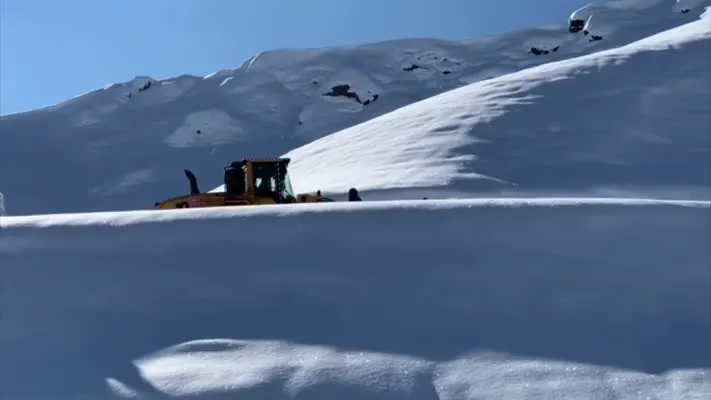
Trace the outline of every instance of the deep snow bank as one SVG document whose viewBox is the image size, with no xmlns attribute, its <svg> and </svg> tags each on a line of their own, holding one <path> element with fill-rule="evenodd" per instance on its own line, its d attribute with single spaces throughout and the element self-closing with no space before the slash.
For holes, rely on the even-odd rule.
<svg viewBox="0 0 711 400">
<path fill-rule="evenodd" d="M 700 396 L 711 391 L 711 269 L 710 203 L 603 200 L 479 200 L 439 202 L 336 204 L 207 210 L 152 211 L 1 218 L 0 247 L 2 298 L 0 341 L 1 398 L 98 398 L 111 387 L 118 393 L 225 394 L 225 398 L 316 399 L 425 399 L 540 398 L 624 398 Z M 672 374 L 649 375 L 672 369 Z"/>
</svg>

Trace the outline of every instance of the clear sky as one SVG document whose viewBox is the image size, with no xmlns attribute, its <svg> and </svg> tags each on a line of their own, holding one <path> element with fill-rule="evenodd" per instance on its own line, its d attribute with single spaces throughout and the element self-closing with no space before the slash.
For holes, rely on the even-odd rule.
<svg viewBox="0 0 711 400">
<path fill-rule="evenodd" d="M 456 39 L 473 38 L 525 27 L 565 22 L 572 9 L 589 2 L 581 0 L 237 0 L 0 0 L 0 114 L 8 114 L 50 105 L 112 83 L 128 81 L 137 75 L 148 75 L 158 79 L 184 74 L 205 75 L 221 69 L 237 67 L 247 58 L 261 51 L 279 48 L 317 47 L 372 42 L 411 37 L 430 37 Z"/>
</svg>

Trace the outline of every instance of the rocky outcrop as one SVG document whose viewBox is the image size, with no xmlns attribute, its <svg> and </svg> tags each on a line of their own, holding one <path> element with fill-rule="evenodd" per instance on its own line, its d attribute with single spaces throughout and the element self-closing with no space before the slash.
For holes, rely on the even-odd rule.
<svg viewBox="0 0 711 400">
<path fill-rule="evenodd" d="M 379 95 L 377 93 L 373 94 L 366 98 L 361 98 L 358 93 L 352 90 L 350 85 L 346 84 L 334 85 L 329 92 L 323 94 L 324 96 L 339 97 L 343 97 L 353 99 L 358 103 L 364 106 L 370 104 L 378 99 Z"/>
</svg>

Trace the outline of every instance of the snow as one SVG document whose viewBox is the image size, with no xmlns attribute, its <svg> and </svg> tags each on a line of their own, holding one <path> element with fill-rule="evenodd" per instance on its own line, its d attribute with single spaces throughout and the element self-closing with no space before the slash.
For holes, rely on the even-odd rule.
<svg viewBox="0 0 711 400">
<path fill-rule="evenodd" d="M 413 39 L 322 49 L 264 51 L 235 69 L 223 69 L 204 77 L 183 76 L 159 80 L 140 75 L 49 108 L 0 118 L 0 187 L 8 200 L 7 214 L 0 199 L 0 399 L 306 399 L 499 400 L 540 399 L 705 399 L 711 397 L 711 228 L 711 135 L 711 17 L 709 0 L 699 0 L 684 14 L 672 0 L 618 0 L 595 4 L 595 31 L 571 34 L 566 23 L 465 42 Z M 298 192 L 318 190 L 339 201 L 350 187 L 358 187 L 364 201 L 151 211 L 153 201 L 188 191 L 182 168 L 194 170 L 202 188 L 220 188 L 223 166 L 235 159 L 283 155 L 291 158 L 292 183 Z"/>
<path fill-rule="evenodd" d="M 100 194 L 109 196 L 118 193 L 124 192 L 132 187 L 149 183 L 155 180 L 155 172 L 150 169 L 140 169 L 131 172 L 117 180 L 104 185 L 93 187 L 92 192 L 96 194 Z"/>
<path fill-rule="evenodd" d="M 600 35 L 605 37 L 614 33 L 620 29 L 617 19 L 621 12 L 645 12 L 651 8 L 656 7 L 668 12 L 678 13 L 685 9 L 685 12 L 695 9 L 704 4 L 709 5 L 705 0 L 674 0 L 673 2 L 666 0 L 615 0 L 604 2 L 592 2 L 574 11 L 569 18 L 569 22 L 576 21 L 585 21 L 585 25 L 583 31 L 591 35 Z"/>
<path fill-rule="evenodd" d="M 689 10 L 689 11 L 697 7 L 704 2 L 702 1 L 704 0 L 675 0 L 675 3 L 673 9 L 676 12 L 680 12 L 684 10 Z"/>
<path fill-rule="evenodd" d="M 595 14 L 596 27 L 609 29 L 602 40 L 590 42 L 588 36 L 568 32 L 565 9 L 557 26 L 516 31 L 498 37 L 461 41 L 430 39 L 410 39 L 322 49 L 292 49 L 264 51 L 237 68 L 216 68 L 217 73 L 206 76 L 182 76 L 163 79 L 141 75 L 128 82 L 114 84 L 49 108 L 0 117 L 0 127 L 6 144 L 0 150 L 0 182 L 16 213 L 78 212 L 150 207 L 155 201 L 185 190 L 182 168 L 194 170 L 206 188 L 219 186 L 223 165 L 240 158 L 283 155 L 312 141 L 372 120 L 409 105 L 486 79 L 508 85 L 505 76 L 532 68 L 624 46 L 654 34 L 686 24 L 700 28 L 699 15 L 709 0 L 703 0 L 687 14 L 673 12 L 673 0 L 651 0 L 643 2 L 615 1 L 598 4 Z M 459 166 L 465 173 L 495 177 L 515 185 L 496 185 L 497 180 L 478 181 L 488 190 L 509 190 L 523 184 L 524 178 L 499 169 L 511 169 L 511 161 L 497 165 L 492 159 L 513 136 L 505 121 L 512 121 L 520 108 L 529 118 L 532 138 L 547 126 L 562 133 L 571 128 L 564 122 L 592 118 L 567 102 L 554 101 L 570 94 L 561 94 L 564 84 L 581 93 L 576 101 L 585 102 L 588 84 L 601 88 L 600 93 L 615 90 L 628 79 L 639 91 L 643 85 L 662 86 L 660 95 L 648 102 L 677 104 L 680 94 L 665 86 L 674 85 L 661 68 L 651 69 L 644 64 L 677 57 L 694 58 L 694 63 L 677 62 L 671 70 L 678 81 L 683 73 L 690 75 L 683 88 L 704 87 L 702 68 L 709 66 L 696 50 L 685 44 L 683 49 L 656 56 L 638 54 L 617 70 L 616 82 L 597 81 L 594 77 L 612 73 L 613 68 L 604 64 L 603 74 L 596 74 L 599 60 L 587 59 L 591 64 L 578 66 L 568 74 L 588 75 L 586 79 L 568 79 L 553 86 L 544 82 L 532 98 L 522 98 L 490 88 L 485 91 L 514 102 L 500 109 L 489 130 L 480 122 L 471 126 L 487 146 L 461 147 L 461 156 L 477 158 Z M 60 198 L 37 197 L 34 183 L 13 171 L 31 171 L 40 163 L 65 172 L 72 178 L 44 181 L 46 193 L 62 193 Z M 107 187 L 139 169 L 152 171 L 156 180 L 117 191 L 109 198 L 94 189 Z M 631 106 L 642 101 L 622 91 L 617 98 L 603 102 L 611 107 L 604 114 L 620 109 L 633 116 L 642 113 Z M 318 182 L 331 182 L 334 178 L 303 170 L 294 176 L 297 186 L 311 187 Z M 431 170 L 425 178 L 408 178 L 405 186 L 424 182 L 447 181 Z M 362 103 L 351 97 L 325 95 L 339 85 L 347 85 Z M 572 115 L 560 121 L 543 121 L 532 113 L 545 113 L 562 108 L 556 115 Z M 392 134 L 389 125 L 374 129 L 381 138 Z M 481 195 L 482 186 L 466 187 L 467 195 Z M 537 146 L 524 139 L 515 147 L 525 154 L 524 146 Z M 386 181 L 392 182 L 408 171 L 394 171 Z M 670 116 L 660 117 L 662 129 L 670 127 Z M 459 158 L 443 166 L 446 177 Z M 546 54 L 530 54 L 531 47 L 550 51 Z M 491 137 L 495 125 L 504 141 Z M 344 183 L 322 189 L 329 191 L 348 186 Z M 466 123 L 487 120 L 488 116 L 474 117 Z M 355 183 L 368 186 L 365 177 Z M 644 63 L 643 76 L 635 76 Z M 702 104 L 704 96 L 692 93 Z M 454 127 L 462 123 L 456 120 L 448 123 Z M 628 128 L 609 125 L 610 130 Z M 540 143 L 551 143 L 549 135 Z M 621 119 L 618 111 L 613 121 Z"/>
<path fill-rule="evenodd" d="M 235 141 L 239 141 L 244 134 L 240 126 L 235 123 L 230 115 L 224 111 L 217 109 L 213 110 L 202 110 L 191 113 L 187 116 L 184 123 L 169 136 L 166 138 L 166 142 L 170 147 L 183 148 L 197 146 L 214 146 L 229 143 Z"/>
<path fill-rule="evenodd" d="M 570 21 L 574 21 L 579 20 L 585 21 L 592 16 L 598 6 L 594 3 L 590 3 L 572 12 L 569 18 Z"/>
<path fill-rule="evenodd" d="M 711 336 L 709 255 L 711 201 L 609 199 L 489 199 L 371 202 L 159 211 L 144 211 L 3 217 L 0 223 L 0 273 L 3 277 L 3 328 L 0 332 L 0 367 L 4 372 L 0 398 L 46 399 L 101 398 L 379 399 L 461 400 L 511 398 L 640 399 L 703 399 L 711 392 Z"/>
<path fill-rule="evenodd" d="M 649 185 L 671 186 L 678 184 L 707 187 L 710 177 L 707 168 L 711 143 L 706 133 L 711 113 L 711 69 L 710 48 L 711 18 L 706 14 L 702 19 L 621 47 L 543 65 L 472 84 L 423 100 L 317 140 L 286 153 L 293 160 L 291 167 L 295 190 L 341 193 L 352 187 L 368 190 L 427 188 L 429 197 L 436 196 L 439 190 L 460 192 L 509 190 L 513 188 L 583 192 L 599 189 L 602 180 L 613 187 L 635 186 L 638 191 Z M 508 145 L 514 141 L 530 144 L 522 151 Z M 555 116 L 547 120 L 540 118 L 549 110 L 556 110 Z M 586 93 L 574 100 L 566 97 L 570 93 Z M 680 175 L 680 164 L 690 176 Z M 674 62 L 679 58 L 691 61 L 683 63 Z M 689 102 L 695 107 L 677 106 Z M 212 191 L 225 190 L 220 185 Z M 649 70 L 646 65 L 659 65 Z"/>
<path fill-rule="evenodd" d="M 286 153 L 291 159 L 296 191 L 317 190 L 340 192 L 354 186 L 364 190 L 427 187 L 461 191 L 493 188 L 522 187 L 539 180 L 541 186 L 561 184 L 561 173 L 549 174 L 554 182 L 542 182 L 552 166 L 569 174 L 567 187 L 550 189 L 585 190 L 598 184 L 600 178 L 626 179 L 618 185 L 672 184 L 684 178 L 670 171 L 680 165 L 698 175 L 687 178 L 692 185 L 707 186 L 710 178 L 707 168 L 711 146 L 707 133 L 711 112 L 711 94 L 706 88 L 711 87 L 711 17 L 707 15 L 702 19 L 621 47 L 539 66 L 462 87 L 401 108 L 395 111 L 320 139 Z M 533 152 L 537 144 L 532 143 L 521 152 L 507 144 L 517 141 L 523 143 L 532 140 L 540 142 L 541 152 Z M 660 174 L 652 179 L 648 176 L 651 168 Z M 567 95 L 576 93 L 586 94 L 571 100 Z M 606 177 L 607 170 L 619 176 Z M 688 60 L 680 64 L 675 59 Z M 649 70 L 646 65 L 658 65 Z"/>
</svg>

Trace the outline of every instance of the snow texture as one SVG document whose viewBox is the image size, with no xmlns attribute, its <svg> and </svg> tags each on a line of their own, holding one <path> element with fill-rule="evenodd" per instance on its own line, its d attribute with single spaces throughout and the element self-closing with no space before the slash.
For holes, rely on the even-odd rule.
<svg viewBox="0 0 711 400">
<path fill-rule="evenodd" d="M 183 125 L 173 132 L 165 141 L 171 146 L 178 148 L 185 148 L 197 146 L 213 146 L 230 143 L 232 141 L 236 141 L 244 134 L 238 124 L 225 112 L 221 110 L 200 110 L 192 113 L 188 115 Z"/>
<path fill-rule="evenodd" d="M 0 184 L 11 214 L 0 216 L 0 399 L 57 400 L 94 399 L 390 400 L 665 399 L 701 400 L 711 398 L 711 169 L 711 14 L 706 0 L 678 5 L 672 0 L 619 0 L 594 4 L 589 32 L 570 32 L 567 20 L 552 28 L 527 30 L 468 42 L 416 39 L 325 49 L 268 51 L 253 56 L 237 69 L 224 69 L 205 77 L 182 76 L 162 81 L 141 75 L 48 108 L 0 118 Z M 196 171 L 202 188 L 220 188 L 223 166 L 234 159 L 282 155 L 292 157 L 292 179 L 296 191 L 320 190 L 340 201 L 349 187 L 358 187 L 365 201 L 150 211 L 153 201 L 188 191 L 182 168 Z"/>
<path fill-rule="evenodd" d="M 0 335 L 1 398 L 48 399 L 182 398 L 187 399 L 407 399 L 430 400 L 518 399 L 705 399 L 711 392 L 711 280 L 708 221 L 711 216 L 711 202 L 658 201 L 639 199 L 479 199 L 342 203 L 304 205 L 3 217 L 0 233 L 0 273 L 3 278 L 2 328 Z"/>
<path fill-rule="evenodd" d="M 621 47 L 571 59 L 554 62 L 468 85 L 401 108 L 395 111 L 320 139 L 287 153 L 295 161 L 292 166 L 297 190 L 343 191 L 353 186 L 366 190 L 425 187 L 439 187 L 459 192 L 506 189 L 583 191 L 602 185 L 622 187 L 660 185 L 708 186 L 711 181 L 711 138 L 708 134 L 711 117 L 711 20 L 707 14 L 700 20 Z"/>
<path fill-rule="evenodd" d="M 115 84 L 48 108 L 0 117 L 3 145 L 0 149 L 0 183 L 16 214 L 146 208 L 165 197 L 186 191 L 182 169 L 193 169 L 206 189 L 220 186 L 222 166 L 244 157 L 312 154 L 323 142 L 309 143 L 346 129 L 330 141 L 370 134 L 365 143 L 343 148 L 346 159 L 339 159 L 335 169 L 314 164 L 315 159 L 295 159 L 294 183 L 297 187 L 321 189 L 335 195 L 348 186 L 369 187 L 373 190 L 420 189 L 417 185 L 437 184 L 440 188 L 468 196 L 505 191 L 559 190 L 577 192 L 593 190 L 603 182 L 636 187 L 634 195 L 647 195 L 649 184 L 637 172 L 649 166 L 649 174 L 662 174 L 664 185 L 707 186 L 708 178 L 698 166 L 707 159 L 708 135 L 699 132 L 708 126 L 709 104 L 709 18 L 699 16 L 709 1 L 701 0 L 687 13 L 676 12 L 673 0 L 620 0 L 596 4 L 594 18 L 605 38 L 590 42 L 591 35 L 571 34 L 564 18 L 557 27 L 523 30 L 496 37 L 460 42 L 431 39 L 412 39 L 325 49 L 267 51 L 256 55 L 236 69 L 224 69 L 206 77 L 182 76 L 161 80 L 139 75 L 130 82 Z M 43 192 L 53 196 L 38 196 L 36 180 L 16 171 L 36 171 L 38 164 L 62 173 L 62 179 L 42 180 Z M 151 178 L 115 191 L 108 188 L 138 170 L 151 172 Z M 387 158 L 397 159 L 386 168 L 429 167 L 414 174 L 405 169 L 383 169 Z M 420 124 L 391 121 L 413 113 Z M 461 177 L 490 177 L 462 183 Z M 697 171 L 697 176 L 682 176 L 682 171 Z M 435 148 L 417 144 L 421 138 Z M 658 156 L 669 149 L 669 160 Z M 425 105 L 405 106 L 427 99 Z M 565 183 L 554 177 L 565 173 Z M 661 32 L 662 37 L 644 39 Z"/>
</svg>

